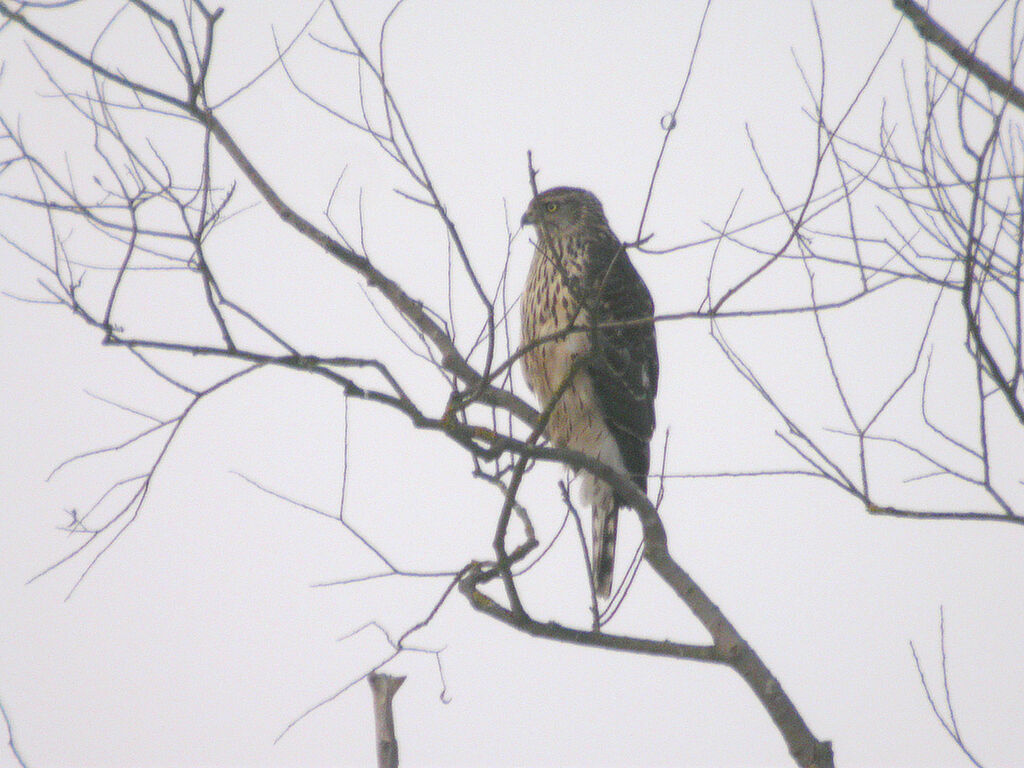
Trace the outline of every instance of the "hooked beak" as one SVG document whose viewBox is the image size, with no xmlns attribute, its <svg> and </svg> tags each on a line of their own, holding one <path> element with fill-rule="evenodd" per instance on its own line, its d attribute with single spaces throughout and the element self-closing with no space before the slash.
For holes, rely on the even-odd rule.
<svg viewBox="0 0 1024 768">
<path fill-rule="evenodd" d="M 520 222 L 522 226 L 531 225 L 535 224 L 533 215 L 532 208 L 528 208 L 521 218 L 521 222 Z"/>
</svg>

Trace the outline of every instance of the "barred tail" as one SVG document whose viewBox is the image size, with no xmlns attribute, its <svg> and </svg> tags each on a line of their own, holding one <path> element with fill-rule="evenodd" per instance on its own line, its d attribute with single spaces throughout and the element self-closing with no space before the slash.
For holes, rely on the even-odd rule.
<svg viewBox="0 0 1024 768">
<path fill-rule="evenodd" d="M 617 529 L 618 506 L 610 492 L 592 507 L 593 518 L 592 545 L 592 571 L 594 590 L 599 598 L 606 599 L 610 596 L 613 580 L 613 574 Z"/>
</svg>

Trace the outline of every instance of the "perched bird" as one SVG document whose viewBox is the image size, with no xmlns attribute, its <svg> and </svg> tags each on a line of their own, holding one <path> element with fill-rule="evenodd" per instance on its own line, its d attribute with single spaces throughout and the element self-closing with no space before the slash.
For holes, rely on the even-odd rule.
<svg viewBox="0 0 1024 768">
<path fill-rule="evenodd" d="M 646 493 L 650 456 L 649 446 L 655 423 L 654 403 L 659 371 L 654 322 L 641 322 L 654 316 L 650 292 L 628 257 L 625 248 L 611 230 L 598 198 L 586 190 L 560 186 L 535 195 L 522 218 L 522 224 L 536 227 L 536 245 L 521 303 L 522 322 L 521 351 L 526 382 L 544 409 L 552 408 L 545 432 L 554 445 L 577 450 L 630 477 Z M 606 599 L 611 594 L 618 511 L 622 503 L 609 484 L 583 471 L 581 499 L 593 507 L 592 574 L 595 594 Z"/>
</svg>

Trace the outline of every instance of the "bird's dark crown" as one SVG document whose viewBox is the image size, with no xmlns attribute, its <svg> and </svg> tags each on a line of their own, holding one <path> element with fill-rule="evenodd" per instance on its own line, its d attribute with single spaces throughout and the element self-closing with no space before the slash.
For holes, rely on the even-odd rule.
<svg viewBox="0 0 1024 768">
<path fill-rule="evenodd" d="M 531 201 L 522 218 L 522 224 L 536 226 L 538 230 L 553 233 L 570 234 L 581 230 L 586 227 L 608 227 L 601 203 L 594 194 L 584 189 L 571 187 L 556 187 L 539 193 Z"/>
</svg>

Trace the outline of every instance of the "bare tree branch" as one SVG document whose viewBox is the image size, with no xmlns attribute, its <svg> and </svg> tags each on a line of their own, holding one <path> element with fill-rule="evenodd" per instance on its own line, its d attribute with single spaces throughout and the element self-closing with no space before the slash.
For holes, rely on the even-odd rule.
<svg viewBox="0 0 1024 768">
<path fill-rule="evenodd" d="M 431 306 L 393 260 L 368 256 L 360 190 L 358 231 L 340 224 L 342 169 L 328 199 L 313 212 L 289 200 L 223 107 L 254 80 L 211 107 L 205 93 L 214 62 L 216 24 L 221 15 L 195 0 L 185 3 L 183 21 L 141 0 L 132 0 L 117 12 L 141 20 L 175 86 L 159 86 L 99 57 L 112 25 L 108 23 L 85 53 L 24 16 L 29 6 L 0 2 L 4 24 L 81 67 L 93 83 L 86 94 L 64 87 L 39 58 L 37 63 L 93 139 L 96 185 L 84 186 L 70 164 L 38 157 L 14 120 L 0 120 L 11 155 L 0 169 L 22 168 L 30 182 L 0 190 L 0 201 L 45 218 L 49 238 L 42 247 L 13 246 L 42 272 L 45 295 L 97 330 L 108 347 L 124 349 L 189 397 L 179 414 L 166 420 L 114 403 L 150 422 L 134 435 L 72 457 L 57 467 L 164 438 L 152 464 L 113 483 L 84 514 L 73 509 L 67 529 L 86 538 L 59 565 L 99 541 L 86 572 L 136 518 L 172 441 L 201 400 L 254 371 L 272 367 L 329 381 L 345 401 L 342 490 L 332 513 L 236 472 L 266 494 L 342 524 L 374 561 L 372 572 L 344 574 L 317 587 L 392 578 L 445 579 L 444 589 L 427 612 L 396 639 L 372 621 L 389 645 L 378 664 L 298 716 L 283 732 L 366 677 L 379 686 L 381 764 L 397 765 L 387 683 L 383 668 L 406 650 L 436 654 L 441 653 L 406 643 L 432 622 L 457 588 L 475 610 L 525 634 L 582 646 L 725 665 L 745 680 L 800 766 L 832 767 L 832 744 L 817 737 L 767 665 L 671 552 L 661 513 L 675 505 L 665 493 L 666 478 L 795 476 L 821 478 L 873 514 L 912 519 L 983 520 L 1022 524 L 1003 446 L 993 439 L 1007 409 L 1024 426 L 1021 287 L 1024 258 L 1024 144 L 1017 124 L 977 86 L 927 66 L 923 109 L 912 109 L 912 137 L 902 143 L 883 112 L 876 143 L 842 135 L 896 34 L 878 54 L 857 92 L 835 115 L 827 99 L 825 40 L 813 7 L 820 73 L 811 76 L 796 62 L 807 91 L 814 148 L 805 184 L 794 197 L 748 129 L 751 150 L 775 212 L 740 213 L 741 193 L 711 237 L 658 251 L 706 249 L 705 295 L 639 322 L 707 321 L 712 337 L 736 372 L 771 410 L 780 452 L 794 452 L 797 465 L 772 458 L 717 472 L 670 471 L 663 458 L 655 504 L 629 479 L 591 456 L 545 443 L 544 432 L 556 401 L 571 385 L 575 367 L 541 413 L 514 388 L 513 368 L 529 347 L 516 349 L 512 324 L 516 299 L 507 279 L 517 231 L 506 219 L 507 251 L 496 281 L 479 272 L 441 190 L 437 189 L 388 79 L 386 33 L 401 4 L 396 2 L 380 25 L 375 47 L 362 45 L 337 2 L 329 3 L 340 45 L 311 30 L 319 5 L 293 39 L 275 47 L 273 60 L 256 78 L 278 65 L 293 90 L 397 167 L 402 180 L 387 185 L 407 208 L 428 209 L 445 243 L 437 255 L 444 297 Z M 463 558 L 438 570 L 401 565 L 390 548 L 347 520 L 350 396 L 404 417 L 405 428 L 428 431 L 463 449 L 466 468 L 501 493 L 494 505 L 490 560 Z M 309 247 L 343 265 L 344 279 L 368 290 L 375 332 L 393 334 L 402 345 L 395 357 L 312 353 L 316 344 L 278 332 L 279 325 L 245 303 L 216 254 L 211 232 L 238 212 L 237 190 L 257 197 Z M 537 534 L 520 490 L 538 461 L 590 473 L 608 482 L 639 517 L 644 539 L 614 599 L 602 611 L 591 586 L 589 628 L 537 618 L 522 579 L 546 555 L 573 517 L 585 555 L 586 538 L 566 483 L 560 487 L 567 514 L 550 540 Z M 783 320 L 805 323 L 823 362 L 823 392 L 835 397 L 838 424 L 814 424 L 770 384 L 735 340 L 745 327 L 778 328 Z M 648 565 L 709 634 L 705 644 L 605 632 L 642 564 Z M 847 318 L 910 295 L 915 304 L 913 348 L 882 374 L 873 361 L 851 378 L 834 317 Z M 188 279 L 194 306 L 184 311 L 205 323 L 201 340 L 133 324 L 129 301 L 133 276 L 143 271 L 165 269 Z M 972 375 L 959 407 L 978 409 L 968 431 L 926 408 L 936 324 L 947 318 L 953 297 L 966 346 L 955 361 Z M 912 462 L 902 485 L 941 477 L 984 495 L 976 506 L 942 509 L 903 503 L 873 452 L 893 450 Z M 893 0 L 928 42 L 937 45 L 1000 97 L 1020 108 L 1021 92 L 943 30 L 914 1 Z M 324 54 L 354 69 L 351 102 L 332 101 L 290 53 L 300 39 L 312 39 Z M 659 172 L 698 54 L 711 2 L 707 1 L 675 108 L 668 114 L 633 246 L 640 248 Z M 196 148 L 183 163 L 148 134 L 140 139 L 127 123 L 138 113 L 171 122 Z M 68 220 L 102 238 L 101 254 L 88 253 L 64 230 Z M 169 357 L 216 369 L 214 379 L 171 374 Z M 867 376 L 886 376 L 866 405 L 857 388 Z M 429 372 L 431 391 L 400 366 L 408 359 Z M 454 283 L 461 281 L 474 298 L 472 311 L 460 306 Z M 920 382 L 920 401 L 910 405 L 918 434 L 901 419 Z M 787 280 L 785 297 L 761 289 L 773 279 Z M 570 327 L 533 342 L 539 345 L 586 329 Z M 948 732 L 960 738 L 947 689 Z M 528 152 L 528 182 L 536 194 L 538 172 Z M 984 119 L 984 138 L 972 128 Z"/>
<path fill-rule="evenodd" d="M 943 691 L 946 708 L 945 713 L 941 712 L 929 685 L 914 643 L 910 641 L 910 648 L 923 690 L 934 715 L 958 748 L 976 768 L 985 768 L 967 747 L 960 732 L 952 702 L 952 697 L 949 682 L 945 635 L 944 611 L 940 605 L 940 617 L 939 628 Z"/>
<path fill-rule="evenodd" d="M 27 764 L 21 755 L 16 745 L 12 724 L 2 701 L 0 701 L 0 714 L 3 718 L 7 732 L 8 737 L 7 741 L 10 751 L 17 763 L 22 768 L 27 768 Z"/>
<path fill-rule="evenodd" d="M 930 15 L 926 9 L 913 0 L 893 0 L 893 6 L 912 23 L 920 36 L 927 42 L 937 46 L 958 64 L 977 78 L 992 92 L 1018 108 L 1024 111 L 1024 92 L 1010 80 L 997 73 L 993 68 L 979 58 L 952 35 Z"/>
<path fill-rule="evenodd" d="M 372 693 L 376 738 L 378 768 L 397 768 L 399 764 L 398 742 L 395 730 L 393 711 L 393 698 L 405 680 L 406 676 L 395 676 L 372 671 L 367 678 Z"/>
</svg>

